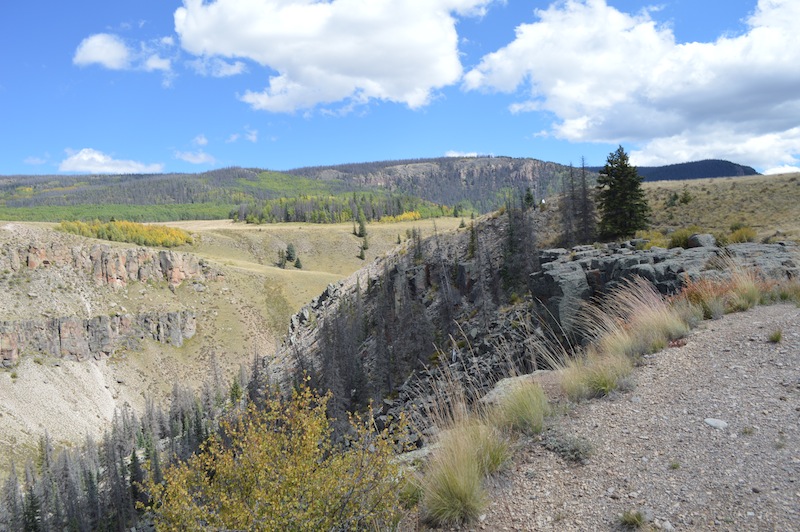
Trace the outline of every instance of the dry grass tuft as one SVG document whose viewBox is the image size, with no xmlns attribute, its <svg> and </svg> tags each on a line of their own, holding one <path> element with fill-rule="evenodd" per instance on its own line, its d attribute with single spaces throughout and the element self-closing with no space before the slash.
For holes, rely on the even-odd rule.
<svg viewBox="0 0 800 532">
<path fill-rule="evenodd" d="M 487 504 L 487 496 L 483 484 L 483 473 L 480 465 L 476 458 L 475 442 L 456 433 L 446 439 L 433 454 L 427 466 L 427 470 L 421 480 L 422 493 L 421 510 L 424 520 L 436 526 L 462 523 L 477 517 Z"/>
<path fill-rule="evenodd" d="M 495 415 L 491 417 L 500 426 L 528 434 L 537 434 L 542 431 L 545 417 L 550 414 L 550 408 L 545 394 L 541 386 L 536 383 L 527 382 L 513 386 L 509 393 L 504 397 L 496 408 Z"/>
<path fill-rule="evenodd" d="M 599 352 L 606 355 L 618 354 L 634 357 L 660 350 L 667 346 L 669 341 L 685 336 L 689 331 L 689 326 L 680 313 L 663 298 L 648 281 L 637 277 L 614 290 L 599 304 L 586 307 L 582 313 L 582 320 L 586 325 L 587 337 L 593 339 Z"/>
<path fill-rule="evenodd" d="M 633 368 L 631 360 L 623 354 L 613 354 L 601 355 L 591 349 L 586 357 L 574 359 L 562 372 L 561 381 L 562 389 L 569 399 L 576 401 L 590 398 L 603 397 L 616 390 L 626 387 L 628 378 Z"/>
</svg>

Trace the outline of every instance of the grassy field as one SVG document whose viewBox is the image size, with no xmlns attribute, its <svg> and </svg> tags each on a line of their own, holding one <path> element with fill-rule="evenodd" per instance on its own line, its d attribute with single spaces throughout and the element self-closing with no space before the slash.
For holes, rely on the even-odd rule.
<svg viewBox="0 0 800 532">
<path fill-rule="evenodd" d="M 347 276 L 377 257 L 384 255 L 397 246 L 398 238 L 404 242 L 412 229 L 418 229 L 424 238 L 433 235 L 434 231 L 443 232 L 456 230 L 462 219 L 450 217 L 388 224 L 376 223 L 367 225 L 369 246 L 363 260 L 358 257 L 362 239 L 353 235 L 353 224 L 300 224 L 296 223 L 251 225 L 222 220 L 171 222 L 167 225 L 187 230 L 195 239 L 195 244 L 175 248 L 195 253 L 216 263 L 264 275 L 265 281 L 285 298 L 293 313 L 324 290 L 327 285 Z M 285 250 L 289 243 L 293 245 L 302 264 L 301 271 L 288 264 L 284 270 L 277 267 L 278 251 Z M 289 321 L 287 315 L 283 327 Z"/>
</svg>

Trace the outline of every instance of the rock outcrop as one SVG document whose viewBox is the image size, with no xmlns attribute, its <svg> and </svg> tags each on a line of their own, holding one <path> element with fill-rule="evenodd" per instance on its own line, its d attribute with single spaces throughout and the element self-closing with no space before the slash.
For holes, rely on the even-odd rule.
<svg viewBox="0 0 800 532">
<path fill-rule="evenodd" d="M 619 246 L 579 246 L 571 250 L 559 249 L 544 250 L 540 252 L 541 271 L 532 274 L 531 291 L 534 297 L 539 299 L 544 307 L 542 314 L 554 317 L 567 332 L 571 332 L 574 319 L 581 302 L 609 291 L 627 279 L 637 276 L 648 280 L 664 295 L 677 293 L 686 281 L 709 277 L 717 278 L 729 275 L 731 264 L 751 269 L 766 277 L 773 279 L 797 278 L 800 273 L 797 246 L 788 243 L 772 244 L 744 243 L 718 248 L 710 234 L 691 239 L 696 247 L 667 249 L 654 247 L 648 250 L 636 250 L 634 243 L 626 242 Z"/>
<path fill-rule="evenodd" d="M 43 320 L 21 321 L 0 321 L 0 365 L 13 366 L 23 353 L 76 360 L 82 360 L 110 355 L 120 348 L 133 348 L 142 340 L 151 340 L 178 347 L 196 334 L 196 315 L 191 311 L 163 313 L 121 314 L 110 316 L 96 316 L 90 319 L 82 319 L 75 317 L 65 317 Z"/>
<path fill-rule="evenodd" d="M 82 246 L 69 246 L 59 243 L 31 243 L 25 246 L 5 245 L 0 254 L 0 270 L 19 271 L 23 269 L 34 270 L 50 267 L 69 267 L 90 275 L 98 285 L 108 285 L 114 287 L 123 287 L 132 281 L 166 281 L 173 285 L 179 285 L 186 279 L 214 278 L 219 275 L 203 260 L 192 254 L 166 250 L 159 251 L 147 248 L 121 248 L 103 244 L 96 244 L 90 247 Z"/>
</svg>

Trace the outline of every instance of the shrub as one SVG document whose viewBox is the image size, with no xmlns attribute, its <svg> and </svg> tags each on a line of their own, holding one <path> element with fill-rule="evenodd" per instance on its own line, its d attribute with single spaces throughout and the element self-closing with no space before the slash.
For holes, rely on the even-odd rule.
<svg viewBox="0 0 800 532">
<path fill-rule="evenodd" d="M 575 436 L 566 436 L 551 432 L 543 438 L 542 443 L 545 448 L 559 455 L 562 459 L 573 462 L 581 462 L 590 457 L 593 451 L 593 447 L 588 440 Z"/>
<path fill-rule="evenodd" d="M 377 432 L 370 418 L 352 418 L 351 425 L 354 436 L 344 448 L 331 443 L 331 422 L 325 414 L 328 396 L 319 397 L 303 385 L 289 402 L 283 402 L 276 398 L 268 399 L 265 410 L 250 409 L 236 420 L 222 423 L 223 436 L 213 435 L 206 443 L 200 453 L 164 472 L 165 484 L 144 483 L 152 498 L 151 508 L 158 528 L 175 530 L 228 529 L 248 530 L 259 529 L 294 529 L 299 522 L 310 530 L 383 528 L 393 526 L 398 520 L 400 470 L 393 461 L 394 447 L 384 433 Z"/>
<path fill-rule="evenodd" d="M 674 231 L 670 234 L 669 247 L 672 248 L 677 247 L 688 248 L 688 240 L 691 235 L 702 232 L 702 229 L 696 226 L 689 226 L 691 227 L 678 229 Z"/>
<path fill-rule="evenodd" d="M 778 343 L 781 341 L 782 337 L 782 330 L 780 329 L 776 329 L 770 334 L 768 338 L 769 342 L 774 343 Z"/>
<path fill-rule="evenodd" d="M 728 239 L 729 243 L 736 243 L 753 242 L 756 240 L 757 234 L 755 230 L 749 227 L 745 226 L 735 230 L 729 235 Z"/>
<path fill-rule="evenodd" d="M 717 319 L 721 317 L 725 314 L 726 304 L 726 300 L 730 292 L 730 286 L 729 282 L 721 281 L 715 281 L 705 278 L 703 279 L 687 281 L 681 293 L 681 297 L 686 299 L 689 303 L 701 309 L 704 319 Z"/>
<path fill-rule="evenodd" d="M 643 514 L 641 512 L 628 510 L 621 514 L 619 520 L 622 527 L 629 529 L 637 529 L 643 526 L 645 521 Z"/>
<path fill-rule="evenodd" d="M 647 240 L 645 244 L 637 247 L 640 249 L 648 250 L 654 247 L 669 247 L 670 241 L 664 234 L 657 230 L 640 230 L 635 233 L 635 238 Z"/>
</svg>

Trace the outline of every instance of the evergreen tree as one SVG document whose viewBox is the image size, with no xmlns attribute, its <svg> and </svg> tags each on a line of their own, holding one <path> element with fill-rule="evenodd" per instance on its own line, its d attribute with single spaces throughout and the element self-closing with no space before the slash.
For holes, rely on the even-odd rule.
<svg viewBox="0 0 800 532">
<path fill-rule="evenodd" d="M 527 187 L 526 190 L 523 201 L 524 203 L 524 208 L 527 209 L 535 208 L 535 200 L 534 195 L 530 187 Z"/>
<path fill-rule="evenodd" d="M 24 509 L 20 483 L 17 477 L 15 466 L 12 461 L 10 474 L 6 479 L 3 485 L 2 501 L 0 500 L 3 511 L 0 517 L 0 527 L 5 526 L 9 530 L 18 530 L 22 528 L 23 522 L 23 509 Z"/>
<path fill-rule="evenodd" d="M 291 263 L 295 261 L 297 257 L 295 248 L 293 244 L 289 243 L 287 246 L 285 254 L 285 258 L 286 262 L 290 262 Z"/>
<path fill-rule="evenodd" d="M 302 264 L 300 259 L 299 257 L 295 259 L 294 266 L 297 269 L 302 269 Z"/>
<path fill-rule="evenodd" d="M 638 173 L 636 167 L 630 165 L 628 156 L 621 145 L 617 150 L 609 154 L 607 161 L 598 179 L 598 206 L 600 213 L 600 232 L 602 237 L 611 239 L 623 236 L 633 235 L 637 230 L 646 228 L 650 211 L 641 185 L 643 178 Z"/>
</svg>

